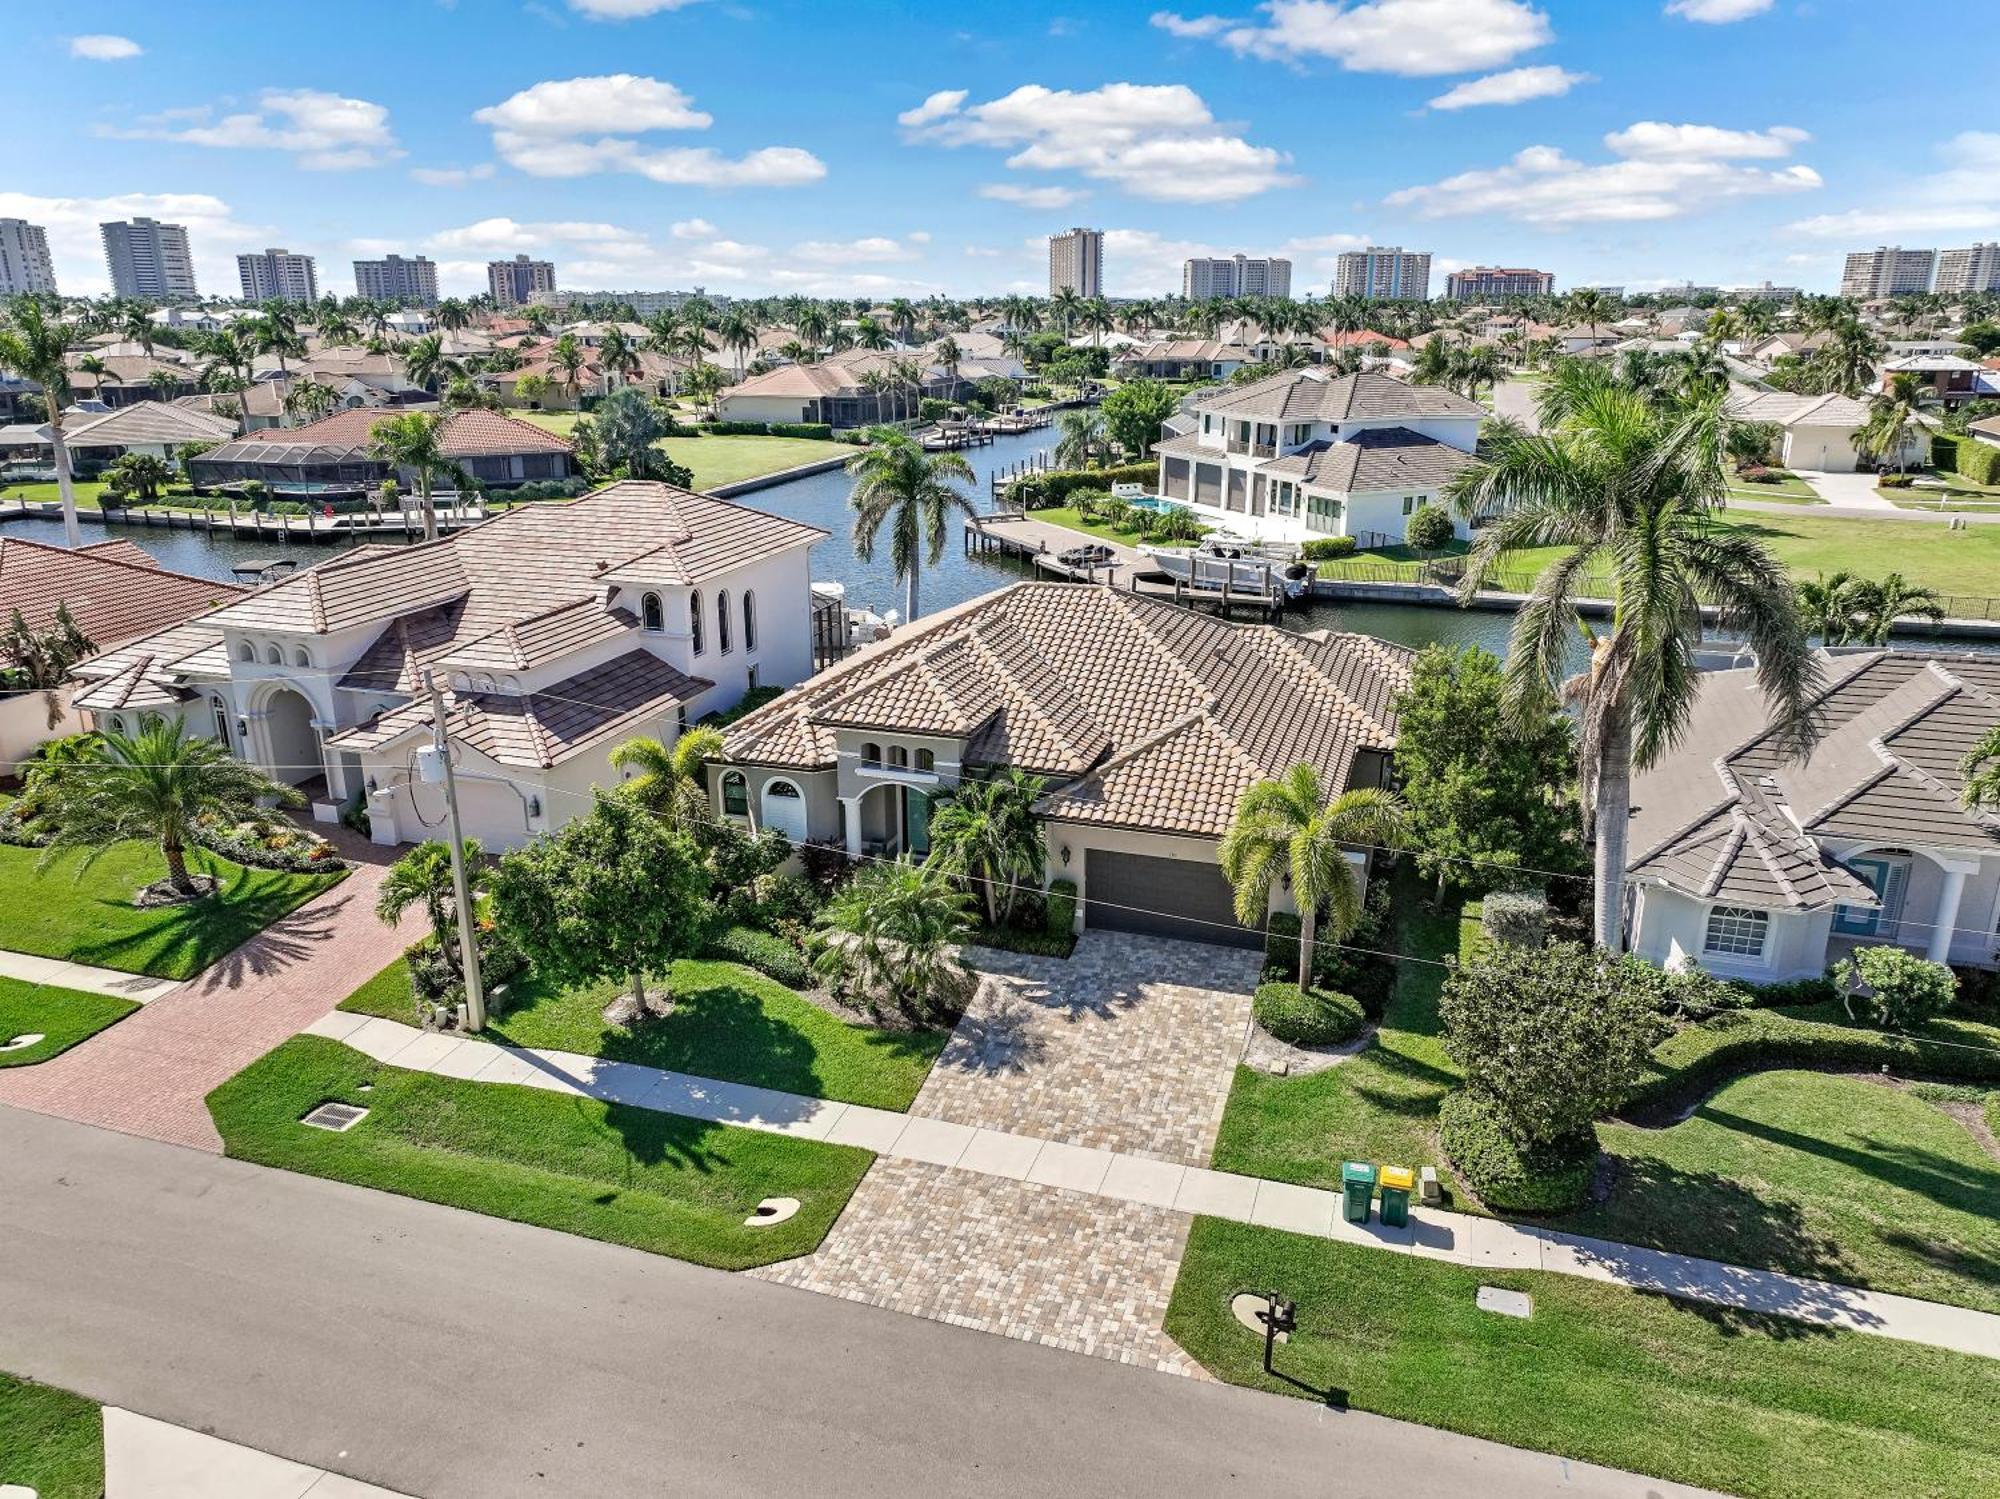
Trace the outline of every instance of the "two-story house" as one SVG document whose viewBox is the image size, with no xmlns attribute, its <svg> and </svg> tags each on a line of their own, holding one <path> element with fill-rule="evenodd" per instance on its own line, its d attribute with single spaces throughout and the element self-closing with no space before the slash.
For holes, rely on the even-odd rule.
<svg viewBox="0 0 2000 1499">
<path fill-rule="evenodd" d="M 618 742 L 643 734 L 671 744 L 686 727 L 761 685 L 792 685 L 812 672 L 809 548 L 827 533 L 762 511 L 652 481 L 621 481 L 570 502 L 527 505 L 431 544 L 362 547 L 83 664 L 77 672 L 91 683 L 75 700 L 101 728 L 130 729 L 147 713 L 178 715 L 277 779 L 304 788 L 323 821 L 365 805 L 374 840 L 391 844 L 433 837 L 443 813 L 442 792 L 417 774 L 417 752 L 435 734 L 426 676 L 443 688 L 465 828 L 491 848 L 511 848 L 589 808 L 591 786 L 618 780 L 607 759 Z"/>
<path fill-rule="evenodd" d="M 1153 445 L 1160 460 L 1159 495 L 1189 507 L 1205 524 L 1256 540 L 1299 543 L 1318 537 L 1351 536 L 1368 541 L 1402 541 L 1408 518 L 1420 505 L 1437 502 L 1449 480 L 1472 465 L 1484 407 L 1442 387 L 1413 385 L 1373 371 L 1337 377 L 1323 368 L 1301 368 L 1244 385 L 1199 394 L 1174 425 L 1192 420 L 1192 429 Z"/>
</svg>

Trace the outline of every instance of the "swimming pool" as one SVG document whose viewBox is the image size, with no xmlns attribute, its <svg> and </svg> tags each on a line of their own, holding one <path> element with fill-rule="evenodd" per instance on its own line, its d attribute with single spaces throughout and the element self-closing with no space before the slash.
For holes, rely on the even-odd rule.
<svg viewBox="0 0 2000 1499">
<path fill-rule="evenodd" d="M 1132 508 L 1159 513 L 1188 508 L 1181 502 L 1158 496 L 1137 496 L 1129 498 L 1128 503 Z"/>
</svg>

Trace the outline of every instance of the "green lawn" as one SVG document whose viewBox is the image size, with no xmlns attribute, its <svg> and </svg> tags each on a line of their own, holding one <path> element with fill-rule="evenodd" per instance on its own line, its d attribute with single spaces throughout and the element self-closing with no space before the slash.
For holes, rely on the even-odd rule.
<svg viewBox="0 0 2000 1499">
<path fill-rule="evenodd" d="M 662 446 L 674 461 L 688 465 L 693 474 L 693 488 L 701 490 L 756 477 L 827 458 L 852 456 L 857 450 L 850 444 L 806 438 L 732 435 L 701 435 L 666 439 Z M 510 414 L 566 436 L 575 428 L 576 413 L 512 412 Z"/>
<path fill-rule="evenodd" d="M 1802 484 L 1796 489 L 1783 485 L 1740 484 L 1731 486 L 1728 492 L 1731 499 L 1749 500 L 1800 506 L 1822 505 L 1826 502 Z"/>
<path fill-rule="evenodd" d="M 228 1155 L 732 1270 L 809 1254 L 818 1244 L 874 1159 L 869 1152 L 534 1089 L 476 1083 L 387 1068 L 342 1044 L 302 1035 L 285 1043 L 208 1095 L 208 1104 Z M 330 1099 L 368 1107 L 370 1114 L 343 1134 L 301 1125 L 301 1115 Z M 747 1228 L 742 1222 L 765 1196 L 795 1196 L 802 1206 L 793 1219 L 769 1228 Z"/>
<path fill-rule="evenodd" d="M 1770 1071 L 1745 1076 L 1721 1088 L 1685 1121 L 1658 1131 L 1617 1123 L 1600 1127 L 1600 1141 L 1617 1168 L 1616 1185 L 1607 1202 L 1564 1217 L 1555 1225 L 1574 1232 L 2000 1312 L 2000 1165 L 1961 1122 L 1919 1095 L 1855 1077 L 1796 1071 Z"/>
<path fill-rule="evenodd" d="M 159 977 L 184 978 L 198 972 L 277 919 L 344 877 L 344 872 L 309 875 L 245 868 L 199 849 L 190 855 L 190 867 L 225 881 L 219 894 L 190 905 L 141 911 L 130 902 L 139 889 L 165 875 L 164 862 L 154 845 L 135 842 L 114 847 L 86 869 L 77 854 L 64 854 L 45 871 L 37 872 L 38 850 L 0 845 L 0 948 Z"/>
<path fill-rule="evenodd" d="M 1051 523 L 1099 539 L 1130 546 L 1138 544 L 1143 538 L 1137 524 L 1119 528 L 1102 519 L 1085 516 L 1073 506 L 1038 508 L 1031 513 L 1034 519 Z"/>
<path fill-rule="evenodd" d="M 1791 1321 L 1727 1312 L 1573 1277 L 1537 1272 L 1481 1270 L 1202 1217 L 1191 1230 L 1167 1316 L 1166 1331 L 1209 1370 L 1233 1383 L 1423 1423 L 1515 1445 L 1763 1499 L 1878 1499 L 1878 1495 L 1975 1497 L 2000 1492 L 2000 1429 L 1990 1420 L 1996 1366 L 1988 1360 L 1864 1334 L 1822 1332 Z M 1261 1370 L 1262 1340 L 1235 1322 L 1227 1304 L 1235 1293 L 1273 1287 L 1298 1303 L 1299 1331 L 1276 1351 L 1277 1379 Z M 1513 1319 L 1477 1310 L 1474 1298 L 1480 1284 L 1530 1292 L 1533 1318 Z"/>
<path fill-rule="evenodd" d="M 773 980 L 732 962 L 683 960 L 674 964 L 669 979 L 674 1012 L 632 1028 L 606 1023 L 601 1013 L 623 987 L 622 983 L 559 991 L 528 977 L 510 984 L 502 1012 L 490 1021 L 483 1038 L 512 1046 L 561 1050 L 893 1110 L 907 1109 L 948 1037 L 946 1031 L 899 1032 L 847 1024 Z M 406 972 L 400 959 L 343 1002 L 340 1008 L 416 1023 Z"/>
<path fill-rule="evenodd" d="M 37 1492 L 39 1499 L 103 1499 L 105 1478 L 102 1417 L 97 1404 L 66 1391 L 0 1374 L 0 1485 L 18 1485 Z"/>
<path fill-rule="evenodd" d="M 59 486 L 53 482 L 31 483 L 11 483 L 0 481 L 0 500 L 57 503 L 60 498 Z M 73 485 L 78 508 L 97 508 L 100 497 L 106 487 L 102 481 L 79 481 Z"/>
<path fill-rule="evenodd" d="M 41 1033 L 45 1039 L 21 1050 L 0 1052 L 0 1068 L 23 1066 L 45 1061 L 130 1014 L 139 1005 L 129 1000 L 34 983 L 0 975 L 0 1046 L 20 1034 Z"/>
</svg>

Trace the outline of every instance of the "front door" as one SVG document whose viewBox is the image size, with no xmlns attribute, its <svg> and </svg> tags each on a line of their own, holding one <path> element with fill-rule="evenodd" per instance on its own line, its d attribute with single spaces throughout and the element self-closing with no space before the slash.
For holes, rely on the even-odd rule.
<svg viewBox="0 0 2000 1499">
<path fill-rule="evenodd" d="M 1864 938 L 1894 933 L 1898 925 L 1909 869 L 1909 859 L 1903 855 L 1864 855 L 1847 861 L 1845 865 L 1876 893 L 1879 903 L 1877 909 L 1839 905 L 1834 912 L 1833 929 L 1835 935 Z"/>
<path fill-rule="evenodd" d="M 920 857 L 928 854 L 930 847 L 929 838 L 930 800 L 926 792 L 916 787 L 904 787 L 904 847 L 911 855 Z"/>
</svg>

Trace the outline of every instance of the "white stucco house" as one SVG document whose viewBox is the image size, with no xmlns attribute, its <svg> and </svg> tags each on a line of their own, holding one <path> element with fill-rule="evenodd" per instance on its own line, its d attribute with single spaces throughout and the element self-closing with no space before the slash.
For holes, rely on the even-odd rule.
<svg viewBox="0 0 2000 1499">
<path fill-rule="evenodd" d="M 1247 786 L 1307 760 L 1334 790 L 1385 784 L 1395 740 L 1395 695 L 1407 685 L 1414 652 L 1367 636 L 1240 625 L 1104 585 L 1025 581 L 922 619 L 739 720 L 726 731 L 723 760 L 709 766 L 711 795 L 720 816 L 861 856 L 928 852 L 931 803 L 966 779 L 1013 765 L 1046 781 L 1037 809 L 1047 844 L 1047 877 L 1076 882 L 1080 925 L 1250 946 L 1263 942 L 1262 927 L 1238 924 L 1216 851 Z"/>
<path fill-rule="evenodd" d="M 1855 945 L 1898 944 L 1935 960 L 1991 967 L 2000 944 L 2000 815 L 1962 806 L 1959 762 L 2000 716 L 2000 658 L 1883 649 L 1828 660 L 1827 690 L 1819 704 L 1826 732 L 1807 759 L 1787 762 L 1772 743 L 1754 669 L 1707 673 L 1688 732 L 1673 753 L 1635 779 L 1630 833 L 1628 935 L 1633 951 L 1666 967 L 1691 959 L 1719 975 L 1765 982 L 1814 975 Z"/>
<path fill-rule="evenodd" d="M 1776 425 L 1782 432 L 1776 461 L 1783 467 L 1796 472 L 1851 472 L 1873 468 L 1875 462 L 1861 453 L 1857 439 L 1871 417 L 1867 402 L 1837 394 L 1808 395 L 1740 389 L 1732 393 L 1726 405 L 1730 415 L 1741 421 Z M 1927 441 L 1913 437 L 1904 456 L 1905 463 L 1919 463 L 1927 450 Z"/>
<path fill-rule="evenodd" d="M 1375 371 L 1336 377 L 1323 368 L 1301 368 L 1233 388 L 1199 393 L 1174 424 L 1192 428 L 1153 445 L 1160 462 L 1158 493 L 1190 508 L 1205 524 L 1259 540 L 1299 543 L 1319 537 L 1353 536 L 1366 542 L 1402 542 L 1409 516 L 1424 503 L 1438 503 L 1449 480 L 1472 466 L 1484 407 L 1442 387 L 1409 384 Z"/>
<path fill-rule="evenodd" d="M 591 786 L 618 780 L 607 759 L 616 744 L 642 734 L 670 743 L 706 713 L 731 707 L 753 686 L 796 684 L 812 672 L 809 548 L 826 533 L 768 513 L 656 482 L 623 481 L 568 502 L 529 505 L 430 544 L 363 546 L 91 661 L 77 671 L 90 683 L 74 700 L 99 726 L 126 727 L 147 713 L 176 714 L 276 778 L 306 790 L 323 821 L 352 805 L 366 806 L 374 841 L 393 844 L 433 837 L 443 814 L 441 788 L 420 781 L 415 752 L 434 736 L 424 674 L 433 671 L 443 688 L 465 829 L 491 849 L 509 849 L 589 808 Z"/>
</svg>

